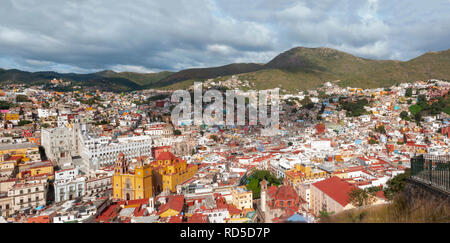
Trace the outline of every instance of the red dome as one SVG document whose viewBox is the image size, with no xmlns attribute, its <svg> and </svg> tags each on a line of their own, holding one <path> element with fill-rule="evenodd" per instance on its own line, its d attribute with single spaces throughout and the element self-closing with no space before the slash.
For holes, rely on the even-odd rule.
<svg viewBox="0 0 450 243">
<path fill-rule="evenodd" d="M 275 200 L 296 200 L 298 197 L 298 195 L 292 186 L 291 186 L 284 185 L 279 187 L 276 196 Z"/>
</svg>

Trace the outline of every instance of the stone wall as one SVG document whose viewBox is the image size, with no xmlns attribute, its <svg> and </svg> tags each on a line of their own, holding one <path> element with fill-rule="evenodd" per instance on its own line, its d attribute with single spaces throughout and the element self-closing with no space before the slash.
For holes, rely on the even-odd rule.
<svg viewBox="0 0 450 243">
<path fill-rule="evenodd" d="M 447 204 L 447 206 L 450 206 L 450 193 L 439 189 L 418 181 L 411 179 L 407 179 L 403 193 L 405 197 L 409 199 L 409 203 L 413 204 L 417 201 L 424 200 L 435 202 L 439 205 Z"/>
</svg>

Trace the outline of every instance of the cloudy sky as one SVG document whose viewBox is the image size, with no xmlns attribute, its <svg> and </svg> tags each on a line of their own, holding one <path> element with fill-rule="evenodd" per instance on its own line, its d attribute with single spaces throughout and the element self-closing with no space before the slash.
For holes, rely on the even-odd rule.
<svg viewBox="0 0 450 243">
<path fill-rule="evenodd" d="M 408 60 L 429 51 L 445 50 L 450 48 L 450 0 L 306 0 L 302 1 L 278 0 L 137 0 L 129 1 L 113 0 L 1 0 L 0 15 L 0 68 L 16 68 L 29 71 L 53 70 L 51 71 L 84 73 L 108 69 L 119 71 L 152 72 L 163 70 L 178 70 L 187 68 L 216 66 L 237 62 L 267 62 L 281 52 L 297 46 L 334 48 L 366 58 Z"/>
</svg>

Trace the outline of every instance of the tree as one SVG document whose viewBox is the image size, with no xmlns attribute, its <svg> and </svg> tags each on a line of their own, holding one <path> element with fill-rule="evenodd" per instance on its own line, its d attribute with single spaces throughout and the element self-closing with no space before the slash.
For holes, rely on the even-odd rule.
<svg viewBox="0 0 450 243">
<path fill-rule="evenodd" d="M 370 187 L 366 189 L 368 193 L 373 195 L 377 192 L 381 190 L 382 188 L 377 186 L 373 186 L 371 187 Z"/>
<path fill-rule="evenodd" d="M 273 185 L 277 186 L 282 184 L 282 179 L 278 178 L 269 171 L 265 170 L 256 170 L 251 174 L 249 183 L 246 186 L 247 189 L 252 190 L 253 194 L 253 198 L 256 199 L 260 197 L 260 182 L 265 179 L 268 183 L 268 185 Z"/>
<path fill-rule="evenodd" d="M 391 200 L 395 194 L 402 192 L 406 183 L 406 179 L 409 178 L 410 174 L 410 170 L 406 168 L 405 173 L 397 175 L 391 179 L 387 181 L 386 185 L 388 186 L 384 189 L 384 193 L 387 199 Z"/>
<path fill-rule="evenodd" d="M 24 125 L 32 123 L 31 121 L 25 120 L 20 120 L 18 124 L 18 126 L 24 126 Z"/>
<path fill-rule="evenodd" d="M 358 207 L 360 207 L 365 206 L 369 204 L 369 193 L 365 190 L 361 189 L 357 188 L 359 189 L 352 189 L 352 191 L 348 193 L 349 197 L 349 202 L 354 205 Z"/>
<path fill-rule="evenodd" d="M 403 110 L 400 114 L 400 118 L 404 120 L 409 120 L 408 116 L 408 112 L 404 111 Z"/>
<path fill-rule="evenodd" d="M 294 144 L 292 142 L 288 142 L 288 146 L 292 146 Z"/>
<path fill-rule="evenodd" d="M 182 134 L 180 130 L 174 130 L 173 134 L 177 136 Z"/>
<path fill-rule="evenodd" d="M 407 88 L 405 92 L 405 97 L 411 97 L 412 95 L 412 88 Z"/>
<path fill-rule="evenodd" d="M 254 178 L 252 178 L 248 184 L 246 186 L 247 189 L 251 190 L 253 194 L 253 198 L 255 199 L 260 198 L 260 188 L 258 179 Z"/>
<path fill-rule="evenodd" d="M 313 107 L 314 109 L 315 104 L 311 102 L 311 103 L 306 104 L 305 107 L 306 109 L 311 110 Z"/>
<path fill-rule="evenodd" d="M 210 138 L 216 142 L 218 142 L 218 136 L 216 135 L 211 135 Z"/>
<path fill-rule="evenodd" d="M 319 217 L 321 221 L 323 220 L 327 220 L 331 217 L 330 216 L 334 214 L 334 212 L 320 211 L 319 212 Z"/>
<path fill-rule="evenodd" d="M 343 109 L 347 111 L 347 115 L 350 116 L 356 117 L 364 114 L 365 112 L 364 106 L 365 106 L 369 103 L 367 99 L 363 98 L 361 99 L 360 99 L 355 102 L 341 100 L 339 103 L 342 108 Z"/>
<path fill-rule="evenodd" d="M 420 123 L 422 119 L 422 117 L 421 113 L 418 113 L 414 115 L 414 118 L 417 123 Z"/>
<path fill-rule="evenodd" d="M 310 103 L 312 103 L 312 102 L 309 96 L 305 96 L 304 99 L 303 98 L 300 102 L 300 104 L 304 106 Z"/>
<path fill-rule="evenodd" d="M 384 125 L 379 125 L 381 126 L 376 126 L 375 129 L 375 131 L 379 133 L 386 134 L 386 131 Z"/>
<path fill-rule="evenodd" d="M 23 95 L 17 95 L 16 98 L 16 102 L 30 102 L 30 101 L 27 96 Z"/>
<path fill-rule="evenodd" d="M 0 109 L 4 109 L 6 110 L 11 108 L 12 107 L 14 106 L 10 103 L 6 101 L 0 101 Z"/>
<path fill-rule="evenodd" d="M 411 113 L 413 116 L 422 111 L 422 107 L 418 104 L 414 104 L 416 105 L 413 105 L 408 108 Z"/>
</svg>

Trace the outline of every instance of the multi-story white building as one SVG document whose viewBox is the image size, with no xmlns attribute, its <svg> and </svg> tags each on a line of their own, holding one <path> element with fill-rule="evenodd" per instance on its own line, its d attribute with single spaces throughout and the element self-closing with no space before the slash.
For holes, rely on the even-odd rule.
<svg viewBox="0 0 450 243">
<path fill-rule="evenodd" d="M 80 176 L 79 175 L 79 170 L 76 168 L 69 169 L 61 170 L 55 172 L 55 180 L 54 184 L 55 196 L 55 201 L 58 202 L 74 199 L 78 197 L 84 196 L 86 192 L 85 187 L 85 178 Z"/>
<path fill-rule="evenodd" d="M 113 140 L 112 138 L 103 136 L 94 136 L 84 132 L 80 137 L 80 154 L 84 163 L 80 168 L 83 172 L 87 174 L 96 170 L 102 167 L 114 164 L 117 159 L 119 154 L 123 153 L 128 160 L 140 156 L 151 156 L 152 139 L 148 136 L 139 136 L 120 138 Z"/>
<path fill-rule="evenodd" d="M 93 195 L 97 193 L 103 192 L 107 190 L 112 189 L 112 175 L 109 175 L 105 173 L 101 174 L 98 174 L 90 176 L 86 179 L 86 194 L 89 195 Z"/>
<path fill-rule="evenodd" d="M 297 183 L 294 187 L 300 197 L 301 198 L 306 202 L 304 210 L 308 211 L 310 208 L 310 187 L 311 183 Z"/>
<path fill-rule="evenodd" d="M 17 212 L 23 209 L 30 208 L 34 208 L 40 206 L 44 206 L 46 203 L 47 187 L 46 183 L 18 183 L 8 190 L 8 197 L 12 198 L 13 208 L 14 212 Z"/>
<path fill-rule="evenodd" d="M 39 108 L 38 111 L 38 117 L 41 118 L 47 118 L 51 116 L 55 116 L 56 118 L 57 114 L 56 112 L 49 109 L 43 109 Z"/>
<path fill-rule="evenodd" d="M 153 124 L 148 124 L 145 129 L 144 132 L 145 135 L 154 136 L 170 135 L 173 133 L 172 128 L 172 126 L 170 126 L 165 123 L 151 123 Z"/>
<path fill-rule="evenodd" d="M 79 126 L 75 123 L 72 127 L 61 127 L 45 129 L 42 129 L 41 134 L 41 143 L 45 150 L 47 158 L 56 164 L 61 165 L 72 161 L 72 157 L 78 155 L 78 140 Z"/>
</svg>

